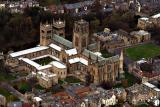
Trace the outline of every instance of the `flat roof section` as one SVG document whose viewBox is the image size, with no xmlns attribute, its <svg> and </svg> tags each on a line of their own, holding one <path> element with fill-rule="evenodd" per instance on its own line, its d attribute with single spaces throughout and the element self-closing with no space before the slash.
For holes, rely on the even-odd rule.
<svg viewBox="0 0 160 107">
<path fill-rule="evenodd" d="M 44 46 L 40 46 L 36 47 L 24 50 L 16 52 L 10 54 L 11 57 L 16 57 L 24 55 L 31 53 L 32 53 L 44 50 L 48 49 L 50 47 Z"/>
</svg>

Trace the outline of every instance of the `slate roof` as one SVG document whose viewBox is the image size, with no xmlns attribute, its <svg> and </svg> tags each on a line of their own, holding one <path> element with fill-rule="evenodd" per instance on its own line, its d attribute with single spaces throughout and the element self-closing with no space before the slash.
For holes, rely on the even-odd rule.
<svg viewBox="0 0 160 107">
<path fill-rule="evenodd" d="M 91 50 L 93 50 L 97 48 L 97 43 L 91 43 L 93 44 L 88 45 L 88 49 Z"/>
<path fill-rule="evenodd" d="M 96 60 L 97 58 L 97 56 L 99 61 L 100 60 L 106 59 L 100 56 L 98 56 L 96 54 L 91 51 L 90 51 L 86 49 L 81 53 L 85 56 L 88 57 L 89 57 L 89 53 L 92 60 Z"/>
<path fill-rule="evenodd" d="M 86 6 L 91 6 L 94 2 L 94 0 L 90 0 L 82 2 L 81 2 L 70 4 L 66 4 L 63 6 L 67 9 L 71 9 L 80 8 Z"/>
<path fill-rule="evenodd" d="M 72 42 L 62 37 L 55 34 L 54 34 L 52 38 L 55 42 L 59 43 L 69 48 L 74 48 L 72 46 Z"/>
<path fill-rule="evenodd" d="M 86 49 L 85 49 L 82 54 L 87 57 L 89 57 L 89 53 L 90 54 L 91 59 L 96 61 L 98 56 L 98 62 L 99 61 L 98 65 L 104 64 L 107 63 L 115 62 L 119 61 L 119 55 L 117 55 L 110 57 L 106 58 L 99 56 L 96 55 L 96 54 Z"/>
</svg>

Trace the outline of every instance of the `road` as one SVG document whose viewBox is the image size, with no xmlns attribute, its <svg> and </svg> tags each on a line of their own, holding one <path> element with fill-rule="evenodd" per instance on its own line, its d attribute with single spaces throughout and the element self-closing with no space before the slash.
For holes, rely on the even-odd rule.
<svg viewBox="0 0 160 107">
<path fill-rule="evenodd" d="M 0 88 L 1 87 L 5 89 L 15 96 L 19 98 L 20 100 L 25 102 L 26 103 L 29 101 L 24 97 L 25 96 L 18 91 L 12 87 L 12 86 L 5 82 L 1 82 L 0 84 Z"/>
</svg>

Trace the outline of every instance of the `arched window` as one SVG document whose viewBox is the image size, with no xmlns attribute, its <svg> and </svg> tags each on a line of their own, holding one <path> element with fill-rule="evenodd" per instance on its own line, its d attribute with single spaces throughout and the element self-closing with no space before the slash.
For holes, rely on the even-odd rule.
<svg viewBox="0 0 160 107">
<path fill-rule="evenodd" d="M 83 38 L 82 41 L 82 47 L 86 47 L 86 38 Z"/>
<path fill-rule="evenodd" d="M 75 45 L 78 46 L 78 44 L 79 38 L 77 36 L 75 39 Z"/>
</svg>

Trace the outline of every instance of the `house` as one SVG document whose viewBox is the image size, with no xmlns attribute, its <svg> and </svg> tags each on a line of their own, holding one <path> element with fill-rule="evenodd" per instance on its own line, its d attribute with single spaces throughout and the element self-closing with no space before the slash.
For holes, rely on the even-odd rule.
<svg viewBox="0 0 160 107">
<path fill-rule="evenodd" d="M 149 103 L 152 99 L 160 97 L 159 96 L 160 90 L 154 85 L 148 82 L 147 82 L 140 84 L 136 84 L 126 89 L 127 93 L 128 93 L 127 95 L 127 99 L 131 104 L 136 105 L 140 103 L 145 103 L 143 102 L 149 101 Z"/>
<path fill-rule="evenodd" d="M 6 106 L 7 102 L 6 101 L 6 97 L 2 95 L 0 95 L 0 106 Z"/>
</svg>

